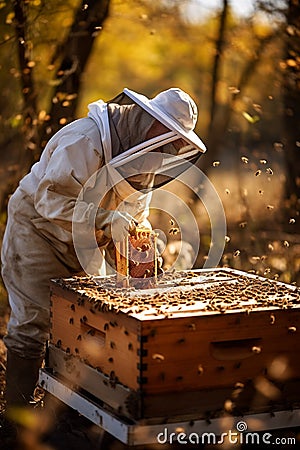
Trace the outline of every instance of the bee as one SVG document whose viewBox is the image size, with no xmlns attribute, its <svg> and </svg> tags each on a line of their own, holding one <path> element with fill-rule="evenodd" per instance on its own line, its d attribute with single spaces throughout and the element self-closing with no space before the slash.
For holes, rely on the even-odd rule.
<svg viewBox="0 0 300 450">
<path fill-rule="evenodd" d="M 271 325 L 274 324 L 276 319 L 274 314 L 271 314 L 270 317 L 270 323 Z"/>
<path fill-rule="evenodd" d="M 261 351 L 261 347 L 257 346 L 253 346 L 251 350 L 252 350 L 253 353 L 259 354 Z"/>
<path fill-rule="evenodd" d="M 165 358 L 162 354 L 156 353 L 157 354 L 153 354 L 152 357 L 154 359 L 161 362 L 162 360 L 163 362 Z"/>
<path fill-rule="evenodd" d="M 197 371 L 198 375 L 202 375 L 204 373 L 204 369 L 202 365 L 200 363 L 197 368 Z"/>
<path fill-rule="evenodd" d="M 89 331 L 88 329 L 87 335 L 95 336 L 93 335 L 95 335 L 95 330 L 94 329 L 90 329 Z"/>
<path fill-rule="evenodd" d="M 230 399 L 227 399 L 224 403 L 224 410 L 228 412 L 232 412 L 234 404 L 233 403 Z"/>
</svg>

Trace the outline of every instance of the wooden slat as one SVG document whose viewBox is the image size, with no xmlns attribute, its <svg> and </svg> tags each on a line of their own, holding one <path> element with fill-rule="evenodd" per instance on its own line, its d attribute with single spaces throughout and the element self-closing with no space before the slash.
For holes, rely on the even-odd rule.
<svg viewBox="0 0 300 450">
<path fill-rule="evenodd" d="M 276 312 L 276 318 L 274 323 L 270 321 L 270 314 L 265 312 L 235 315 L 220 315 L 212 317 L 208 320 L 202 317 L 198 317 L 192 322 L 186 319 L 180 319 L 164 321 L 165 327 L 162 322 L 157 321 L 147 325 L 143 324 L 143 333 L 145 337 L 144 349 L 147 353 L 142 362 L 148 365 L 145 374 L 148 383 L 143 387 L 146 393 L 191 390 L 196 387 L 201 389 L 225 386 L 232 386 L 238 381 L 243 382 L 264 372 L 277 357 L 287 358 L 288 370 L 287 374 L 291 377 L 300 377 L 300 360 L 298 356 L 300 345 L 300 330 L 294 329 L 295 324 L 299 323 L 299 310 L 282 310 Z"/>
<path fill-rule="evenodd" d="M 138 384 L 137 380 L 139 373 L 137 366 L 140 360 L 138 353 L 139 344 L 137 330 L 138 326 L 137 322 L 132 319 L 108 312 L 94 313 L 82 306 L 78 306 L 63 298 L 52 295 L 52 313 L 51 342 L 62 349 L 69 354 L 72 354 L 86 360 L 91 366 L 99 368 L 104 373 L 119 378 L 122 383 L 129 386 L 134 389 L 138 388 Z"/>
<path fill-rule="evenodd" d="M 83 389 L 97 398 L 112 408 L 120 414 L 128 417 L 133 418 L 132 412 L 128 411 L 128 405 L 130 404 L 131 398 L 136 397 L 138 402 L 138 394 L 128 388 L 126 388 L 119 383 L 111 383 L 111 379 L 85 363 L 77 357 L 71 355 L 67 356 L 63 350 L 59 349 L 52 345 L 49 345 L 49 366 L 54 372 L 59 374 L 72 383 L 79 389 Z M 135 411 L 135 417 L 141 417 L 141 411 Z"/>
</svg>

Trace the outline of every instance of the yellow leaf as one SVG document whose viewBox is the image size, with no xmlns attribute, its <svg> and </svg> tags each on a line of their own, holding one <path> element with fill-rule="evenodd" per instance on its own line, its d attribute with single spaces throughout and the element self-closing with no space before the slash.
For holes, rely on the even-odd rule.
<svg viewBox="0 0 300 450">
<path fill-rule="evenodd" d="M 248 113 L 244 111 L 242 113 L 243 116 L 248 122 L 253 124 L 259 121 L 260 120 L 259 116 L 256 115 L 252 116 Z"/>
</svg>

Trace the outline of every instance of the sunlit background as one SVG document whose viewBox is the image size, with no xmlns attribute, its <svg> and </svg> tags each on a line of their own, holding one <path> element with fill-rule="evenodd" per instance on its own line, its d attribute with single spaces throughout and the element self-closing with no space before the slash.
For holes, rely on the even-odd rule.
<svg viewBox="0 0 300 450">
<path fill-rule="evenodd" d="M 224 248 L 219 264 L 248 271 L 286 282 L 299 284 L 300 254 L 299 202 L 300 196 L 300 111 L 300 9 L 299 2 L 292 0 L 101 0 L 80 1 L 75 0 L 17 0 L 0 2 L 0 246 L 7 218 L 7 202 L 20 180 L 39 157 L 47 141 L 59 128 L 73 120 L 86 115 L 88 103 L 100 98 L 106 101 L 114 97 L 126 87 L 151 97 L 169 87 L 179 87 L 189 93 L 198 105 L 199 115 L 196 130 L 208 147 L 207 153 L 201 158 L 199 167 L 212 183 L 223 204 L 227 225 Z M 211 225 L 206 205 L 199 199 L 198 193 L 205 195 L 207 184 L 196 177 L 192 182 L 192 188 L 174 181 L 165 189 L 177 196 L 178 201 L 152 209 L 150 216 L 153 228 L 162 230 L 169 250 L 164 256 L 166 267 L 171 267 L 184 237 L 185 253 L 178 263 L 182 269 L 193 260 L 195 269 L 204 266 L 211 244 Z M 5 289 L 0 282 L 0 337 L 4 336 L 9 309 Z M 0 410 L 3 403 L 5 348 L 0 338 Z M 273 370 L 277 377 L 286 371 L 286 360 L 274 360 Z M 200 241 L 195 236 L 195 230 L 185 212 L 187 205 L 199 227 Z M 269 386 L 264 386 L 262 378 L 255 388 L 268 393 Z M 177 230 L 179 221 L 183 232 L 170 232 L 170 223 Z M 39 429 L 41 421 L 34 421 L 34 427 Z M 35 450 L 46 449 L 36 443 Z M 199 248 L 193 245 L 194 241 L 200 242 Z"/>
<path fill-rule="evenodd" d="M 300 248 L 299 215 L 299 136 L 296 124 L 299 119 L 299 36 L 299 20 L 294 13 L 295 2 L 286 0 L 259 1 L 251 0 L 178 1 L 116 0 L 95 2 L 97 11 L 107 8 L 92 30 L 93 42 L 85 45 L 85 31 L 70 31 L 77 11 L 88 14 L 89 5 L 78 1 L 35 1 L 19 2 L 24 7 L 22 35 L 16 36 L 16 14 L 10 2 L 0 2 L 1 26 L 1 60 L 0 73 L 2 90 L 0 108 L 1 149 L 0 190 L 1 230 L 5 228 L 7 200 L 20 179 L 29 169 L 54 131 L 75 118 L 86 115 L 88 103 L 97 99 L 109 100 L 126 87 L 151 97 L 168 87 L 179 87 L 187 91 L 196 101 L 200 113 L 196 130 L 207 145 L 209 151 L 201 159 L 200 168 L 214 185 L 223 203 L 228 227 L 224 252 L 220 264 L 252 271 L 289 282 L 299 282 Z M 204 206 L 194 194 L 174 184 L 167 187 L 181 196 L 191 209 L 199 225 L 201 243 L 194 267 L 203 267 L 211 242 L 210 222 Z M 181 236 L 168 234 L 169 218 L 160 211 L 150 211 L 154 228 L 163 226 L 169 242 L 178 241 Z M 83 71 L 77 68 L 82 52 L 85 56 Z M 5 292 L 2 287 L 1 293 L 5 303 Z"/>
</svg>

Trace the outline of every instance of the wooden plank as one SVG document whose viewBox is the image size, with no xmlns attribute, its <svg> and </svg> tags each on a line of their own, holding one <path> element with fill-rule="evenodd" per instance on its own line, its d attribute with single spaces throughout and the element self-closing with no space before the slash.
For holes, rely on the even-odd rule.
<svg viewBox="0 0 300 450">
<path fill-rule="evenodd" d="M 250 380 L 239 394 L 237 389 L 226 387 L 216 387 L 211 389 L 192 391 L 183 391 L 179 393 L 160 393 L 157 395 L 145 395 L 143 403 L 143 418 L 157 417 L 172 418 L 180 417 L 187 420 L 192 417 L 202 418 L 208 420 L 216 415 L 224 417 L 233 414 L 260 413 L 264 412 L 273 413 L 281 409 L 289 410 L 291 411 L 299 405 L 300 399 L 300 379 L 286 382 L 279 397 L 272 400 L 259 394 Z"/>
<path fill-rule="evenodd" d="M 179 392 L 189 390 L 206 389 L 224 387 L 232 387 L 237 383 L 245 383 L 252 379 L 262 376 L 264 377 L 273 371 L 269 369 L 277 362 L 281 364 L 281 355 L 275 354 L 271 354 L 263 357 L 259 355 L 252 360 L 236 361 L 228 361 L 217 364 L 213 360 L 204 361 L 199 358 L 198 360 L 191 360 L 184 364 L 181 361 L 176 364 L 161 364 L 156 367 L 152 366 L 148 366 L 144 372 L 147 382 L 143 387 L 143 392 L 150 394 L 161 392 Z M 296 366 L 289 363 L 293 359 L 285 354 L 283 358 L 287 358 L 287 374 L 288 378 L 300 378 L 300 369 L 299 362 Z M 279 377 L 276 381 L 283 381 Z"/>
<path fill-rule="evenodd" d="M 76 389 L 83 389 L 97 398 L 112 408 L 120 414 L 132 418 L 141 417 L 141 412 L 139 408 L 135 411 L 131 411 L 128 407 L 133 401 L 137 407 L 139 399 L 137 393 L 112 380 L 92 367 L 86 364 L 77 357 L 70 355 L 66 355 L 65 352 L 50 344 L 49 349 L 49 357 L 48 362 L 49 366 L 54 372 L 59 374 L 72 383 Z"/>
<path fill-rule="evenodd" d="M 193 328 L 191 322 L 185 319 L 178 319 L 170 321 L 165 321 L 166 327 L 152 323 L 145 327 L 143 323 L 143 333 L 148 332 L 145 336 L 144 349 L 146 353 L 142 361 L 148 367 L 144 374 L 147 379 L 144 391 L 149 393 L 177 391 L 182 391 L 186 389 L 232 386 L 238 381 L 242 382 L 266 372 L 276 358 L 287 362 L 286 375 L 291 378 L 300 377 L 300 361 L 298 357 L 298 350 L 300 346 L 300 333 L 294 325 L 299 323 L 299 310 L 282 310 L 277 312 L 275 322 L 271 325 L 269 313 L 231 316 L 225 315 L 214 316 L 208 321 L 201 317 L 193 321 Z M 170 322 L 175 326 L 170 328 Z M 292 327 L 293 331 L 288 330 Z"/>
<path fill-rule="evenodd" d="M 134 389 L 138 388 L 138 382 L 139 370 L 137 365 L 141 361 L 138 352 L 139 346 L 138 335 L 136 331 L 138 327 L 135 319 L 125 318 L 123 325 L 123 318 L 110 312 L 103 312 L 95 314 L 88 310 L 83 306 L 74 305 L 67 300 L 63 298 L 52 295 L 52 310 L 51 343 L 62 349 L 68 354 L 73 354 L 85 360 L 92 366 L 100 369 L 104 373 L 119 378 L 122 383 L 129 386 Z"/>
<path fill-rule="evenodd" d="M 219 313 L 215 313 L 207 315 L 200 314 L 196 316 L 176 317 L 169 317 L 161 320 L 156 318 L 142 322 L 142 331 L 143 335 L 149 334 L 154 335 L 157 329 L 160 333 L 169 334 L 176 330 L 180 333 L 189 331 L 195 331 L 199 329 L 204 330 L 209 330 L 209 332 L 216 332 L 218 336 L 228 335 L 234 327 L 238 326 L 239 333 L 243 333 L 243 327 L 248 325 L 253 321 L 257 321 L 257 325 L 265 327 L 271 323 L 280 321 L 288 326 L 299 324 L 300 316 L 300 307 L 296 307 L 291 309 L 281 309 L 277 308 L 273 309 L 269 308 L 265 310 L 255 309 L 248 313 L 245 311 L 229 311 L 223 314 Z"/>
</svg>

